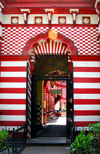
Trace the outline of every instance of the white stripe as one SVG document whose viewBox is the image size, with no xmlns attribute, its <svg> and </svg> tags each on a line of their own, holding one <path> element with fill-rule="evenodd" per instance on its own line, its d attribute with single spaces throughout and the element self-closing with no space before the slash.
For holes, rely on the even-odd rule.
<svg viewBox="0 0 100 154">
<path fill-rule="evenodd" d="M 45 47 L 46 43 L 43 42 L 44 54 L 46 54 L 46 48 Z"/>
<path fill-rule="evenodd" d="M 13 66 L 17 67 L 17 66 L 21 67 L 25 66 L 26 68 L 27 64 L 27 61 L 1 61 L 1 67 L 15 67 Z"/>
<path fill-rule="evenodd" d="M 26 72 L 1 72 L 1 77 L 26 77 Z"/>
<path fill-rule="evenodd" d="M 100 90 L 100 83 L 74 83 L 74 88 L 99 88 Z"/>
<path fill-rule="evenodd" d="M 31 136 L 28 131 L 27 135 L 30 139 L 31 137 Z"/>
<path fill-rule="evenodd" d="M 50 54 L 52 54 L 52 41 L 50 39 Z"/>
<path fill-rule="evenodd" d="M 26 120 L 25 117 L 27 116 L 23 116 L 19 115 L 21 116 L 11 115 L 1 115 L 0 117 L 0 121 L 25 121 Z"/>
<path fill-rule="evenodd" d="M 31 120 L 31 115 L 28 111 L 28 115 L 30 118 Z M 30 121 L 29 118 L 28 121 Z"/>
<path fill-rule="evenodd" d="M 100 62 L 96 62 L 92 61 L 91 62 L 87 61 L 89 62 L 85 61 L 84 62 L 78 61 L 73 61 L 73 67 L 100 67 Z"/>
<path fill-rule="evenodd" d="M 35 47 L 34 48 L 35 52 L 38 56 L 38 53 Z"/>
<path fill-rule="evenodd" d="M 62 44 L 63 43 L 60 43 L 60 45 L 58 53 L 59 55 L 61 50 Z"/>
<path fill-rule="evenodd" d="M 1 82 L 0 87 L 1 88 L 26 88 L 26 83 L 20 82 Z"/>
<path fill-rule="evenodd" d="M 100 94 L 74 94 L 74 99 L 100 99 Z"/>
<path fill-rule="evenodd" d="M 62 55 L 65 48 L 65 46 L 63 46 L 61 53 Z"/>
<path fill-rule="evenodd" d="M 37 46 L 39 53 L 40 55 L 41 53 L 39 46 Z"/>
<path fill-rule="evenodd" d="M 17 94 L 5 93 L 0 93 L 0 99 L 26 99 L 26 94 Z"/>
<path fill-rule="evenodd" d="M 47 56 L 49 52 L 48 46 L 48 43 L 46 43 L 47 51 Z"/>
<path fill-rule="evenodd" d="M 73 75 L 75 77 L 87 77 L 96 78 L 100 78 L 100 72 L 74 72 Z"/>
<path fill-rule="evenodd" d="M 28 103 L 28 108 L 31 113 L 31 109 L 29 104 Z"/>
<path fill-rule="evenodd" d="M 31 133 L 31 129 L 28 125 L 28 129 Z"/>
<path fill-rule="evenodd" d="M 12 105 L 8 104 L 10 105 L 4 104 L 0 104 L 0 110 L 26 110 L 26 105 L 18 105 L 20 104 L 16 105 Z"/>
<path fill-rule="evenodd" d="M 75 130 L 80 131 L 84 130 L 87 131 L 89 130 L 89 127 L 75 127 Z"/>
<path fill-rule="evenodd" d="M 53 55 L 55 52 L 55 41 L 53 44 Z"/>
<path fill-rule="evenodd" d="M 59 42 L 57 42 L 56 51 L 55 55 L 56 54 L 57 56 L 58 52 L 58 48 Z"/>
<path fill-rule="evenodd" d="M 74 121 L 100 121 L 100 116 L 74 116 Z"/>
<path fill-rule="evenodd" d="M 31 120 L 28 119 L 28 125 L 32 126 L 31 125 Z"/>
<path fill-rule="evenodd" d="M 0 130 L 5 129 L 9 131 L 11 130 L 12 131 L 14 127 L 15 129 L 15 130 L 21 127 L 19 126 L 18 128 L 14 126 L 10 126 L 4 127 L 6 126 L 0 126 Z"/>
<path fill-rule="evenodd" d="M 41 50 L 41 54 L 42 56 L 44 52 L 43 51 L 42 42 L 40 46 Z"/>
<path fill-rule="evenodd" d="M 80 110 L 78 111 L 83 110 L 100 110 L 100 105 L 90 105 L 92 104 L 88 105 L 74 105 L 74 110 Z M 81 102 L 79 103 L 81 104 Z"/>
</svg>

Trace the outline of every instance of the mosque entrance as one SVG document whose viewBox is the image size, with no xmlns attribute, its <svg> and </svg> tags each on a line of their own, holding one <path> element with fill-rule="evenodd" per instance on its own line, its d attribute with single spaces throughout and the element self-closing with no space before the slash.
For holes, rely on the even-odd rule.
<svg viewBox="0 0 100 154">
<path fill-rule="evenodd" d="M 71 126 L 73 122 L 73 77 L 72 62 L 69 61 L 68 56 L 69 55 L 36 55 L 35 58 L 36 63 L 35 64 L 35 71 L 33 72 L 32 79 L 32 83 L 31 104 L 31 136 L 32 138 L 41 137 L 63 137 L 70 138 L 71 133 L 70 130 Z"/>
</svg>

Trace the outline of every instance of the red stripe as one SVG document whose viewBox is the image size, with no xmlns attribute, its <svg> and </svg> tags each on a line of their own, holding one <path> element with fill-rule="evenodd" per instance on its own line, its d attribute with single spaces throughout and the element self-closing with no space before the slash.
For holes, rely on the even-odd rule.
<svg viewBox="0 0 100 154">
<path fill-rule="evenodd" d="M 25 121 L 0 121 L 0 126 L 20 126 L 25 124 Z"/>
<path fill-rule="evenodd" d="M 19 55 L 21 56 L 17 55 L 3 55 L 2 57 L 1 55 L 1 60 L 4 61 L 23 61 L 27 62 L 29 58 L 29 55 Z"/>
<path fill-rule="evenodd" d="M 100 122 L 100 121 L 91 121 L 93 122 L 89 121 L 83 121 L 75 122 L 74 120 L 74 125 L 78 127 L 88 127 L 89 124 L 91 123 L 91 124 Z"/>
<path fill-rule="evenodd" d="M 70 55 L 70 56 L 73 62 L 74 61 L 100 61 L 100 56 L 99 56 L 91 55 L 93 56 L 89 55 L 88 56 L 86 55 L 80 55 L 82 56 L 76 55 Z"/>
<path fill-rule="evenodd" d="M 26 73 L 26 67 L 1 67 L 1 71 L 6 72 L 4 71 L 9 72 L 15 72 L 20 71 L 18 72 L 22 71 L 20 72 L 25 71 Z"/>
<path fill-rule="evenodd" d="M 28 112 L 28 120 L 31 121 L 31 117 L 29 116 L 30 114 Z"/>
<path fill-rule="evenodd" d="M 26 104 L 26 99 L 0 99 L 0 104 Z"/>
<path fill-rule="evenodd" d="M 1 59 L 0 61 L 0 81 L 1 79 Z M 1 48 L 1 42 L 0 44 L 0 50 Z"/>
<path fill-rule="evenodd" d="M 26 115 L 26 110 L 1 110 L 0 111 L 2 111 L 2 114 L 0 115 Z"/>
<path fill-rule="evenodd" d="M 26 88 L 0 88 L 0 93 L 26 93 Z"/>
<path fill-rule="evenodd" d="M 60 98 L 65 100 L 67 99 L 65 98 Z"/>
<path fill-rule="evenodd" d="M 28 120 L 28 125 L 31 129 L 31 125 L 29 121 Z M 28 128 L 28 130 L 29 130 L 29 129 Z"/>
<path fill-rule="evenodd" d="M 74 82 L 83 83 L 100 83 L 100 78 L 82 78 L 74 77 L 73 80 Z"/>
<path fill-rule="evenodd" d="M 26 82 L 26 77 L 1 77 L 0 80 L 0 82 Z"/>
<path fill-rule="evenodd" d="M 87 116 L 91 115 L 100 115 L 100 114 L 99 114 L 100 110 L 91 110 L 93 111 L 88 110 L 82 111 L 84 110 L 77 111 L 79 110 L 75 110 L 74 113 L 75 116 L 79 116 L 84 115 L 82 116 L 89 115 Z"/>
<path fill-rule="evenodd" d="M 100 72 L 100 68 L 98 67 L 73 67 L 73 71 L 76 72 Z"/>
<path fill-rule="evenodd" d="M 76 88 L 78 89 L 74 89 L 74 94 L 80 93 L 85 94 L 100 94 L 100 89 L 84 89 Z"/>
<path fill-rule="evenodd" d="M 81 105 L 86 104 L 91 104 L 92 106 L 92 104 L 96 105 L 100 104 L 100 99 L 74 99 L 74 105 L 81 104 L 79 105 L 83 104 Z"/>
</svg>

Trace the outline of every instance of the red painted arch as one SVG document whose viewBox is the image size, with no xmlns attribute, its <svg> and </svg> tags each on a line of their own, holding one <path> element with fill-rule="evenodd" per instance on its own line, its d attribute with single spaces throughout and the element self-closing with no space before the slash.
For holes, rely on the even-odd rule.
<svg viewBox="0 0 100 154">
<path fill-rule="evenodd" d="M 38 45 L 38 42 L 42 39 L 46 40 L 47 43 L 49 39 L 48 36 L 48 31 L 45 33 L 41 33 L 37 35 L 34 37 L 33 37 L 27 41 L 26 45 L 24 46 L 22 54 L 25 55 L 29 55 L 30 48 L 31 50 L 37 43 Z M 62 34 L 58 33 L 57 39 L 58 39 L 63 43 L 61 44 L 66 44 L 66 45 L 71 52 L 71 55 L 77 55 L 78 53 L 78 51 L 73 42 L 70 38 L 67 37 Z"/>
</svg>

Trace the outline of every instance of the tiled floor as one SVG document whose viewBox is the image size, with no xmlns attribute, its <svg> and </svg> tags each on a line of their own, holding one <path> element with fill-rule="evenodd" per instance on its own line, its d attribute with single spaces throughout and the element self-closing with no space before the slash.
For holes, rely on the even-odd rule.
<svg viewBox="0 0 100 154">
<path fill-rule="evenodd" d="M 46 124 L 47 125 L 66 125 L 66 117 L 58 117 L 58 119 L 54 120 L 48 120 Z"/>
</svg>

